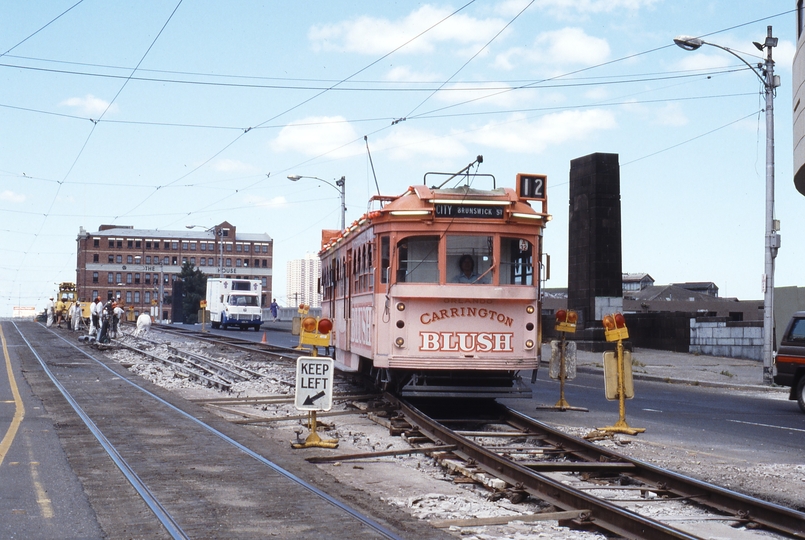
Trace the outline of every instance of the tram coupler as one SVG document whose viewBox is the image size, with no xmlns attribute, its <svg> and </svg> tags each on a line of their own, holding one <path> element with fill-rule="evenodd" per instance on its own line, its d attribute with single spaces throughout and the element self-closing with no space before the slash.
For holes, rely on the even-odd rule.
<svg viewBox="0 0 805 540">
<path fill-rule="evenodd" d="M 339 439 L 321 439 L 317 433 L 316 411 L 309 411 L 309 424 L 310 433 L 304 442 L 292 442 L 292 448 L 297 449 L 316 447 L 333 449 L 338 447 Z"/>
</svg>

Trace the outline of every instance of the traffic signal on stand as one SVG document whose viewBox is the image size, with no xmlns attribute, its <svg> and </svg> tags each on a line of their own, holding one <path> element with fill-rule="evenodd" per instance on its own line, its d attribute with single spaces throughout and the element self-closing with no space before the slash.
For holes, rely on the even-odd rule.
<svg viewBox="0 0 805 540">
<path fill-rule="evenodd" d="M 605 315 L 603 319 L 603 323 L 606 341 L 616 341 L 628 339 L 629 335 L 626 325 L 625 319 L 622 313 L 618 312 L 617 313 Z"/>
<path fill-rule="evenodd" d="M 576 325 L 578 318 L 577 311 L 560 309 L 555 313 L 555 331 L 575 333 Z"/>
</svg>

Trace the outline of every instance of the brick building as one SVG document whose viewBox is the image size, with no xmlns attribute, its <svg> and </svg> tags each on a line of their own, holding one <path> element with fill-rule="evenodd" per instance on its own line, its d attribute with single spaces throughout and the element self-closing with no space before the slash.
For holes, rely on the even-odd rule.
<svg viewBox="0 0 805 540">
<path fill-rule="evenodd" d="M 172 300 L 174 285 L 184 263 L 188 262 L 206 275 L 257 279 L 261 279 L 263 288 L 263 305 L 272 298 L 273 240 L 268 234 L 237 233 L 236 227 L 226 221 L 207 230 L 193 229 L 182 231 L 171 231 L 136 229 L 130 226 L 101 225 L 97 232 L 88 232 L 81 228 L 77 240 L 77 270 L 76 282 L 79 299 L 84 302 L 98 296 L 105 300 L 119 297 L 127 307 L 133 308 L 135 315 L 149 311 L 156 319 L 173 320 Z"/>
</svg>

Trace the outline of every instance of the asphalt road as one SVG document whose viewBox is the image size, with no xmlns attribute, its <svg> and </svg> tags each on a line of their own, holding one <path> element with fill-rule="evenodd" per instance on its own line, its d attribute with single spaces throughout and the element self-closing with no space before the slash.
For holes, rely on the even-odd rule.
<svg viewBox="0 0 805 540">
<path fill-rule="evenodd" d="M 780 393 L 719 388 L 635 380 L 635 398 L 626 401 L 626 421 L 630 427 L 647 429 L 636 436 L 643 440 L 665 445 L 675 445 L 693 451 L 709 452 L 754 462 L 772 462 L 801 464 L 805 442 L 805 417 L 794 401 L 789 401 Z M 545 422 L 592 429 L 614 425 L 619 419 L 618 402 L 605 400 L 602 373 L 581 372 L 565 385 L 565 399 L 571 406 L 587 408 L 590 412 L 541 409 L 537 406 L 552 407 L 559 399 L 559 382 L 548 378 L 548 369 L 541 369 L 533 390 L 533 400 L 506 400 L 508 405 Z"/>
</svg>

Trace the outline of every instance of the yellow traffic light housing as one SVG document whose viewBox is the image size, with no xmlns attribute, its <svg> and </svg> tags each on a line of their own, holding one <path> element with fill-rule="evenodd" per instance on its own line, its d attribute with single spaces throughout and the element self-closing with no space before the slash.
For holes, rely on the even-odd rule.
<svg viewBox="0 0 805 540">
<path fill-rule="evenodd" d="M 606 341 L 611 342 L 628 339 L 629 337 L 628 330 L 626 326 L 625 319 L 622 313 L 618 312 L 604 316 L 602 323 L 603 322 L 605 336 Z"/>
<path fill-rule="evenodd" d="M 578 316 L 577 312 L 573 310 L 567 310 L 559 309 L 555 315 L 555 330 L 561 332 L 566 332 L 575 333 Z"/>
</svg>

